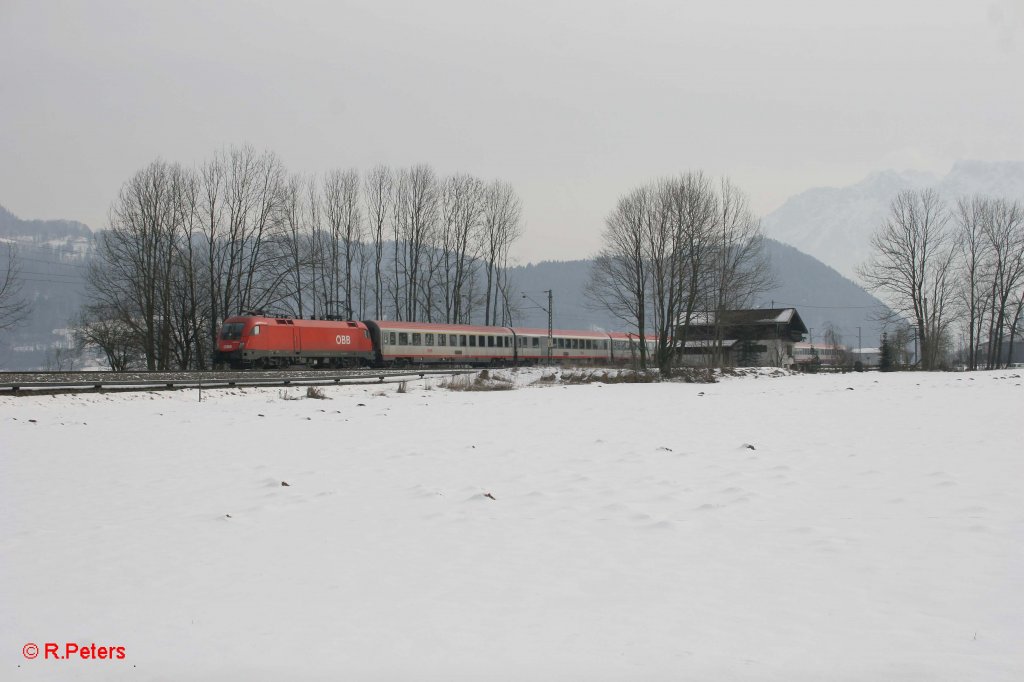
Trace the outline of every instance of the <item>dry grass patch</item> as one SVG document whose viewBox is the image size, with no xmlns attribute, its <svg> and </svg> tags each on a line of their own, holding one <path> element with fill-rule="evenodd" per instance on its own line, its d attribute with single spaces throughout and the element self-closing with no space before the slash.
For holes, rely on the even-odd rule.
<svg viewBox="0 0 1024 682">
<path fill-rule="evenodd" d="M 496 391 L 506 391 L 516 389 L 513 380 L 498 376 L 492 376 L 488 370 L 483 370 L 477 376 L 467 375 L 459 375 L 441 382 L 440 387 L 447 390 L 473 392 Z"/>
<path fill-rule="evenodd" d="M 325 400 L 329 400 L 331 398 L 325 394 L 322 389 L 318 388 L 314 386 L 308 386 L 306 393 L 306 398 L 313 399 Z"/>
</svg>

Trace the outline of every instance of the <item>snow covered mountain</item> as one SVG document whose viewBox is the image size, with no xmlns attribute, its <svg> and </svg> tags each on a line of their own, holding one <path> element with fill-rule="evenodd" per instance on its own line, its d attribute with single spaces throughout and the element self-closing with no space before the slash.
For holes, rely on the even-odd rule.
<svg viewBox="0 0 1024 682">
<path fill-rule="evenodd" d="M 860 182 L 850 186 L 838 188 L 813 188 L 790 198 L 781 207 L 764 218 L 763 225 L 768 236 L 791 245 L 833 267 L 845 276 L 856 280 L 855 268 L 868 258 L 870 236 L 886 218 L 891 200 L 900 192 L 909 189 L 934 188 L 950 203 L 960 196 L 978 194 L 1024 200 L 1024 162 L 1012 161 L 1002 162 L 958 161 L 946 176 L 940 178 L 929 174 L 912 171 L 885 171 L 872 174 Z"/>
</svg>

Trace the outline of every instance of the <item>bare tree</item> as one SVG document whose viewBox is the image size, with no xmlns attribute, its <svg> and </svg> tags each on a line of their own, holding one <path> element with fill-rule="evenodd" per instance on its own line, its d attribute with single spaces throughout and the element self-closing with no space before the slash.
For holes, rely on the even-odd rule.
<svg viewBox="0 0 1024 682">
<path fill-rule="evenodd" d="M 288 179 L 285 187 L 282 207 L 285 227 L 284 240 L 284 247 L 288 255 L 288 260 L 291 288 L 294 293 L 296 314 L 301 318 L 305 315 L 304 289 L 310 283 L 304 276 L 310 265 L 310 236 L 306 228 L 307 208 L 307 192 L 308 180 L 300 175 L 291 175 Z"/>
<path fill-rule="evenodd" d="M 96 259 L 90 265 L 87 275 L 87 284 L 92 304 L 117 313 L 117 319 L 132 328 L 140 338 L 147 369 L 166 369 L 170 360 L 170 312 L 172 267 L 175 245 L 174 209 L 171 180 L 172 168 L 162 161 L 156 161 L 137 173 L 123 187 L 110 213 L 110 228 L 100 234 Z"/>
<path fill-rule="evenodd" d="M 384 314 L 384 299 L 385 289 L 383 268 L 384 264 L 385 227 L 393 190 L 393 174 L 388 166 L 377 166 L 368 173 L 364 180 L 364 190 L 367 208 L 367 217 L 371 239 L 373 244 L 374 300 L 375 315 L 379 320 Z"/>
<path fill-rule="evenodd" d="M 593 303 L 634 328 L 641 339 L 645 338 L 647 327 L 647 298 L 649 275 L 647 266 L 645 225 L 652 201 L 650 187 L 641 187 L 620 198 L 615 208 L 607 218 L 603 235 L 603 247 L 594 260 L 594 264 L 586 290 L 586 296 Z M 646 369 L 646 344 L 640 344 L 640 368 Z"/>
<path fill-rule="evenodd" d="M 2 273 L 0 273 L 0 331 L 12 328 L 21 323 L 28 315 L 31 309 L 29 301 L 22 295 L 23 283 L 20 274 L 20 265 L 14 244 L 5 244 L 5 252 L 2 258 L 4 262 Z"/>
<path fill-rule="evenodd" d="M 724 314 L 726 310 L 745 307 L 750 304 L 755 295 L 771 287 L 772 283 L 770 265 L 767 260 L 763 246 L 763 236 L 759 221 L 750 209 L 748 197 L 728 179 L 722 179 L 718 199 L 718 221 L 716 227 L 716 244 L 714 264 L 710 269 L 712 280 L 711 292 L 713 297 L 707 310 L 715 310 L 716 330 L 715 346 L 716 364 L 720 364 L 723 344 Z"/>
<path fill-rule="evenodd" d="M 426 165 L 418 165 L 411 168 L 399 171 L 395 187 L 393 209 L 396 244 L 396 283 L 395 300 L 399 319 L 416 320 L 423 306 L 422 287 L 425 273 L 421 271 L 426 263 L 426 252 L 431 246 L 438 219 L 440 194 L 438 181 L 433 169 Z M 399 298 L 399 287 L 402 294 Z"/>
<path fill-rule="evenodd" d="M 684 348 L 689 337 L 690 326 L 701 305 L 708 299 L 708 292 L 714 280 L 710 273 L 711 265 L 718 262 L 716 257 L 718 212 L 719 200 L 708 178 L 700 172 L 686 174 L 670 185 L 675 256 L 673 274 L 678 280 L 678 292 L 676 304 L 672 312 L 671 329 L 663 331 L 666 341 L 663 345 L 659 334 L 659 365 L 667 372 L 672 347 L 677 345 Z"/>
<path fill-rule="evenodd" d="M 1004 339 L 1012 313 L 1011 307 L 1018 289 L 1024 282 L 1024 208 L 1019 203 L 999 199 L 990 201 L 990 209 L 985 229 L 992 262 L 989 323 L 989 333 L 987 367 L 996 368 L 1002 362 Z"/>
<path fill-rule="evenodd" d="M 328 234 L 328 246 L 326 254 L 329 265 L 328 278 L 334 315 L 353 316 L 353 265 L 356 261 L 358 244 L 361 240 L 362 226 L 362 215 L 360 205 L 360 188 L 358 172 L 354 170 L 343 171 L 335 170 L 328 173 L 324 181 L 324 213 Z"/>
<path fill-rule="evenodd" d="M 955 217 L 957 224 L 957 237 L 956 241 L 959 259 L 958 296 L 961 306 L 967 317 L 966 321 L 969 355 L 967 362 L 968 369 L 977 369 L 977 358 L 984 321 L 989 289 L 983 282 L 989 268 L 990 248 L 985 229 L 986 224 L 990 219 L 990 204 L 985 198 L 977 197 L 959 198 L 955 210 Z"/>
<path fill-rule="evenodd" d="M 950 234 L 946 227 L 949 217 L 937 194 L 933 190 L 903 191 L 891 202 L 889 218 L 871 239 L 872 254 L 867 263 L 858 269 L 858 273 L 870 290 L 883 292 L 894 314 L 909 316 L 913 320 L 921 350 L 920 357 L 923 369 L 932 369 L 939 366 L 945 333 L 950 322 L 954 285 L 953 262 L 954 252 L 950 244 Z"/>
<path fill-rule="evenodd" d="M 727 180 L 722 180 L 720 194 L 702 173 L 688 173 L 676 178 L 666 179 L 641 187 L 622 198 L 607 220 L 603 248 L 596 258 L 586 293 L 591 300 L 636 329 L 638 336 L 645 341 L 650 331 L 657 338 L 656 362 L 663 375 L 670 375 L 679 347 L 685 345 L 691 323 L 699 309 L 710 318 L 721 320 L 726 309 L 744 304 L 770 281 L 759 224 L 747 206 L 746 197 Z M 639 344 L 641 368 L 647 366 L 647 342 Z M 720 362 L 722 357 L 713 354 L 712 361 Z"/>
<path fill-rule="evenodd" d="M 481 181 L 469 175 L 457 175 L 447 179 L 442 188 L 441 214 L 438 249 L 442 252 L 440 265 L 443 281 L 442 304 L 445 320 L 450 323 L 459 323 L 465 321 L 468 310 L 467 284 L 476 274 L 476 264 L 478 259 L 479 233 L 483 224 L 484 200 L 485 187 Z"/>
<path fill-rule="evenodd" d="M 91 347 L 99 348 L 103 352 L 110 370 L 114 372 L 124 372 L 138 365 L 143 355 L 137 331 L 133 326 L 122 321 L 117 310 L 98 305 L 85 307 L 75 325 L 75 339 L 80 349 Z"/>
<path fill-rule="evenodd" d="M 521 203 L 512 186 L 507 183 L 495 180 L 486 188 L 484 198 L 482 237 L 482 251 L 484 262 L 485 286 L 485 324 L 498 324 L 498 310 L 501 303 L 502 323 L 506 322 L 508 315 L 508 293 L 503 273 L 507 270 L 507 258 L 511 246 L 520 235 Z"/>
</svg>

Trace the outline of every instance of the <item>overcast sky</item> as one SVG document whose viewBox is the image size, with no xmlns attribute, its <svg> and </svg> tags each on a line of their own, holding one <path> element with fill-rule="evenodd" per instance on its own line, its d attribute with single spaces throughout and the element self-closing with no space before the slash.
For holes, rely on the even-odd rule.
<svg viewBox="0 0 1024 682">
<path fill-rule="evenodd" d="M 1024 0 L 824 0 L 611 2 L 447 2 L 146 2 L 0 0 L 0 203 L 24 218 L 72 218 L 99 229 L 120 186 L 132 173 L 157 157 L 194 165 L 225 145 L 244 143 L 278 152 L 291 172 L 427 162 L 443 174 L 459 171 L 511 181 L 524 200 L 524 235 L 515 252 L 521 262 L 591 256 L 598 246 L 604 217 L 620 194 L 649 179 L 694 168 L 729 176 L 748 192 L 757 211 L 767 214 L 791 195 L 813 186 L 850 184 L 872 171 L 890 168 L 947 172 L 954 159 L 1024 159 Z"/>
</svg>

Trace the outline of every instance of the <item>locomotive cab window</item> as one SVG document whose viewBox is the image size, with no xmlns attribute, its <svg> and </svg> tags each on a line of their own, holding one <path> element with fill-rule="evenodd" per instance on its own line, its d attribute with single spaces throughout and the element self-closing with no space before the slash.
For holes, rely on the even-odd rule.
<svg viewBox="0 0 1024 682">
<path fill-rule="evenodd" d="M 250 332 L 251 335 L 259 335 L 260 333 L 260 326 L 258 325 L 254 325 Z"/>
<path fill-rule="evenodd" d="M 238 340 L 241 336 L 242 330 L 244 325 L 241 323 L 231 323 L 223 325 L 222 329 L 221 338 L 227 340 Z"/>
</svg>

